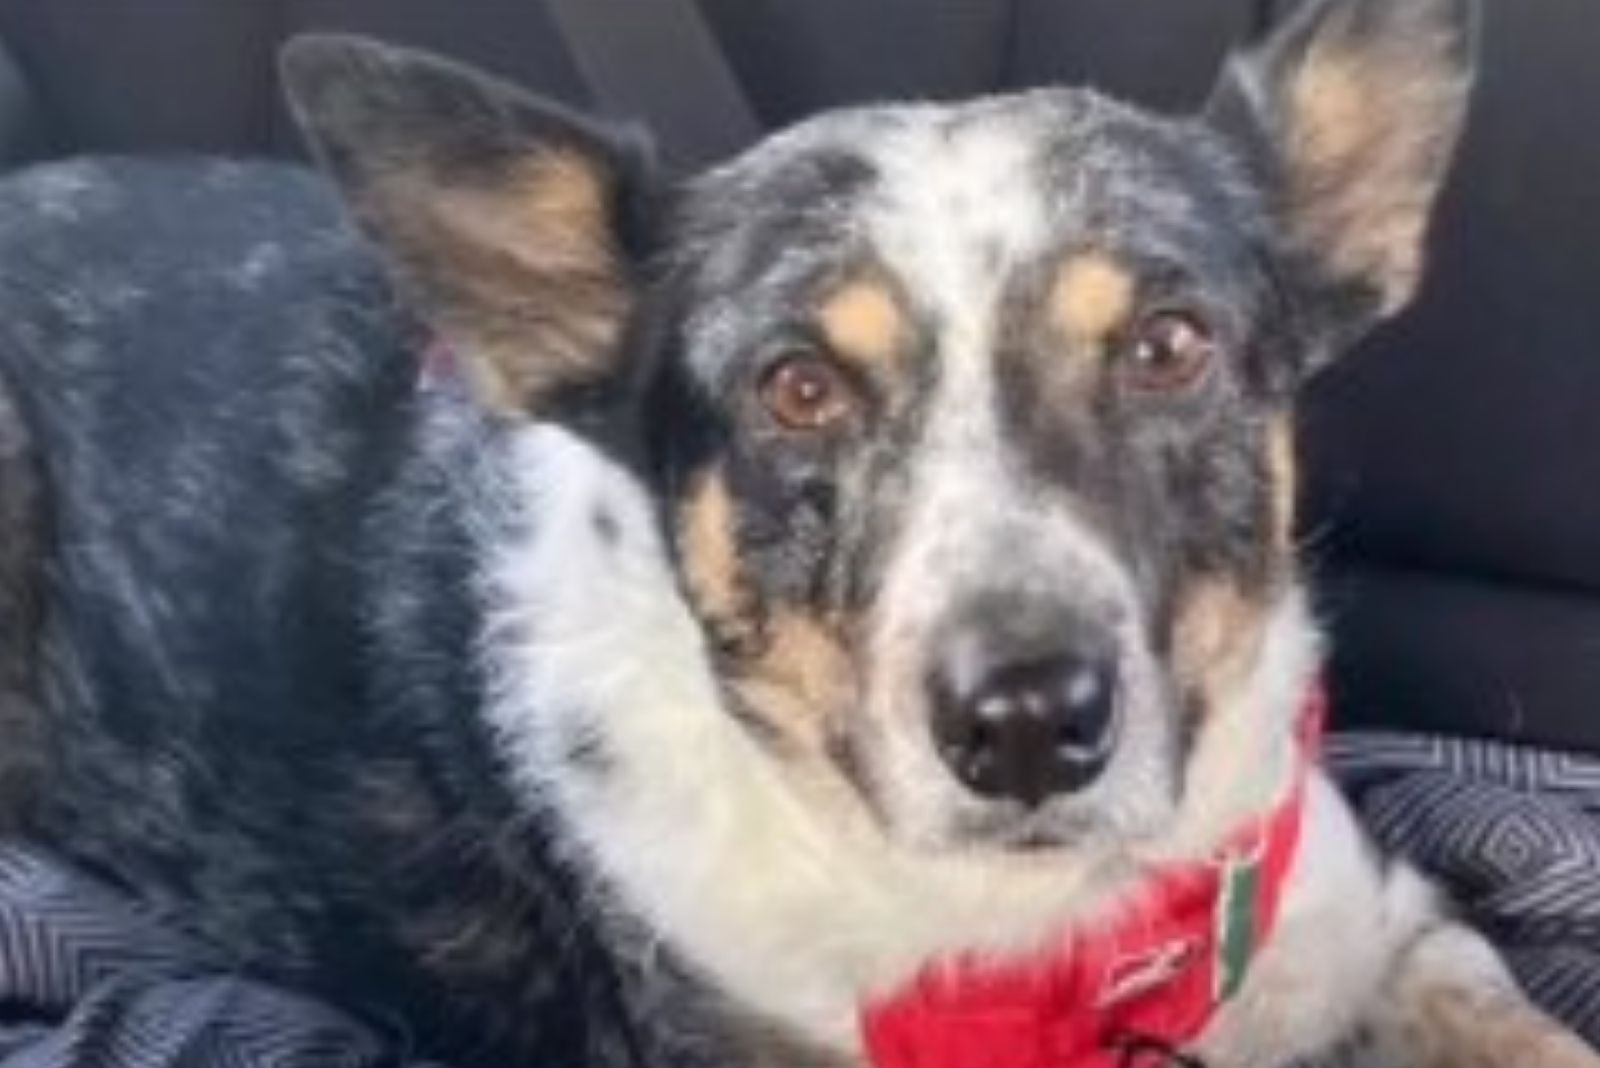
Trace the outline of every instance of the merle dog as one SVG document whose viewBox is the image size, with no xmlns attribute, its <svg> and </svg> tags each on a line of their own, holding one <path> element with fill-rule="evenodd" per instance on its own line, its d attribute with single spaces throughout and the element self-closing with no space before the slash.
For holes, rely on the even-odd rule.
<svg viewBox="0 0 1600 1068">
<path fill-rule="evenodd" d="M 1463 121 L 1475 29 L 1466 0 L 1322 0 L 1229 70 L 1202 116 L 1159 118 L 1082 91 L 1040 91 L 952 106 L 874 107 L 819 116 L 689 181 L 657 179 L 642 147 L 483 76 L 419 55 L 338 37 L 292 44 L 283 67 L 294 105 L 333 183 L 287 166 L 150 162 L 56 164 L 10 179 L 0 197 L 0 370 L 13 401 L 0 408 L 0 495 L 14 540 L 0 560 L 9 656 L 6 765 L 28 773 L 10 818 L 148 900 L 236 968 L 322 992 L 461 1065 L 1097 1064 L 1131 1051 L 1097 1021 L 1145 1021 L 1149 1041 L 1220 1066 L 1275 1066 L 1357 1041 L 1382 1064 L 1595 1065 L 1596 1059 L 1517 995 L 1496 957 L 1404 866 L 1376 858 L 1309 756 L 1320 646 L 1293 562 L 1291 402 L 1304 380 L 1416 289 L 1427 217 Z M 1029 974 L 1107 982 L 1041 1002 Z M 1037 1029 L 1100 1037 L 1044 1056 Z M 1021 992 L 1022 1013 L 983 1013 L 995 991 Z M 1130 913 L 1177 934 L 1148 945 Z"/>
</svg>

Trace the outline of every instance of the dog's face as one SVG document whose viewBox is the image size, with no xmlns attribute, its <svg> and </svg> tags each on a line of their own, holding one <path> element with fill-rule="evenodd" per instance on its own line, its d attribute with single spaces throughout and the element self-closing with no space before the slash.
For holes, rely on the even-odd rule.
<svg viewBox="0 0 1600 1068">
<path fill-rule="evenodd" d="M 1057 844 L 1100 826 L 1124 834 L 1158 824 L 1175 799 L 1184 737 L 1213 700 L 1202 631 L 1227 612 L 1245 644 L 1286 568 L 1283 408 L 1296 354 L 1273 342 L 1286 326 L 1263 214 L 1236 163 L 1203 128 L 1151 119 L 1083 92 L 1051 91 L 954 107 L 879 109 L 821 117 L 695 183 L 680 204 L 678 235 L 669 249 L 682 309 L 670 326 L 669 388 L 653 409 L 686 587 L 716 642 L 732 702 L 783 759 L 830 761 L 899 835 L 930 848 L 968 841 L 1019 847 Z"/>
<path fill-rule="evenodd" d="M 1312 5 L 1261 51 L 1235 65 L 1202 118 L 1160 119 L 1079 91 L 1043 91 L 953 107 L 872 108 L 819 117 L 684 185 L 656 189 L 605 135 L 505 87 L 432 60 L 345 41 L 312 41 L 292 51 L 287 69 L 306 124 L 417 306 L 461 351 L 485 402 L 509 417 L 558 421 L 623 454 L 650 488 L 732 715 L 797 782 L 822 783 L 916 849 L 1035 849 L 1156 832 L 1181 802 L 1190 746 L 1248 685 L 1277 601 L 1292 580 L 1291 395 L 1307 374 L 1367 325 L 1401 307 L 1415 287 L 1426 216 L 1459 130 L 1469 76 L 1470 18 L 1463 0 L 1334 0 Z"/>
</svg>

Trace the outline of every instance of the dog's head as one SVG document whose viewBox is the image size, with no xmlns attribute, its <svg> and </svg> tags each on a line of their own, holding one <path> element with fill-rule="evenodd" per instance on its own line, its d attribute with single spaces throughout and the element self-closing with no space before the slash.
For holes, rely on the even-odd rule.
<svg viewBox="0 0 1600 1068">
<path fill-rule="evenodd" d="M 899 840 L 923 848 L 1033 848 L 1157 829 L 1181 800 L 1190 747 L 1250 683 L 1278 602 L 1293 583 L 1290 400 L 1305 378 L 1364 329 L 1404 305 L 1417 285 L 1426 220 L 1462 123 L 1474 34 L 1467 0 L 1329 0 L 1311 4 L 1261 49 L 1233 63 L 1202 116 L 1159 118 L 1082 91 L 1046 90 L 959 105 L 868 108 L 819 116 L 688 182 L 657 183 L 635 147 L 509 87 L 434 59 L 337 38 L 292 45 L 285 71 L 307 130 L 416 307 L 458 351 L 484 403 L 508 418 L 558 422 L 623 456 L 649 489 L 733 715 L 779 767 L 832 781 Z"/>
</svg>

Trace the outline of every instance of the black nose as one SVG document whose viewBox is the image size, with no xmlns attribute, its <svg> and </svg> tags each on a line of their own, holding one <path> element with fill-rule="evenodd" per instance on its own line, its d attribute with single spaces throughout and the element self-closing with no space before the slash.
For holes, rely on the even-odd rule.
<svg viewBox="0 0 1600 1068">
<path fill-rule="evenodd" d="M 1110 759 L 1118 727 L 1118 678 L 1114 661 L 1108 656 L 1064 652 L 1020 661 L 977 657 L 969 649 L 936 672 L 933 682 L 933 731 L 939 754 L 960 781 L 977 794 L 989 798 L 1018 800 L 1032 808 L 1057 795 L 1081 789 L 1098 777 Z"/>
</svg>

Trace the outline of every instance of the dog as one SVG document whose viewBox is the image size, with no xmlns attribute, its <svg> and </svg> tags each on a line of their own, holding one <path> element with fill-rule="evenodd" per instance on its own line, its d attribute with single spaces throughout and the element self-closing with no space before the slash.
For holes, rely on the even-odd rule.
<svg viewBox="0 0 1600 1068">
<path fill-rule="evenodd" d="M 0 376 L 15 401 L 10 524 L 43 533 L 6 565 L 38 598 L 7 639 L 29 654 L 7 746 L 38 773 L 10 815 L 33 835 L 127 888 L 216 952 L 214 963 L 321 993 L 452 1064 L 993 1066 L 1179 1063 L 1265 1068 L 1352 1050 L 1377 1065 L 1587 1066 L 1600 1059 L 1524 1000 L 1493 953 L 1406 864 L 1377 856 L 1314 760 L 1321 642 L 1295 562 L 1292 405 L 1300 385 L 1417 289 L 1428 217 L 1461 129 L 1473 76 L 1475 14 L 1467 0 L 1318 0 L 1229 67 L 1201 115 L 1160 118 L 1082 90 L 1042 90 L 954 105 L 877 106 L 820 115 L 692 178 L 664 179 L 645 143 L 442 60 L 349 37 L 304 37 L 285 51 L 283 80 L 328 181 L 288 164 L 150 161 L 51 164 L 10 179 L 0 194 Z"/>
</svg>

